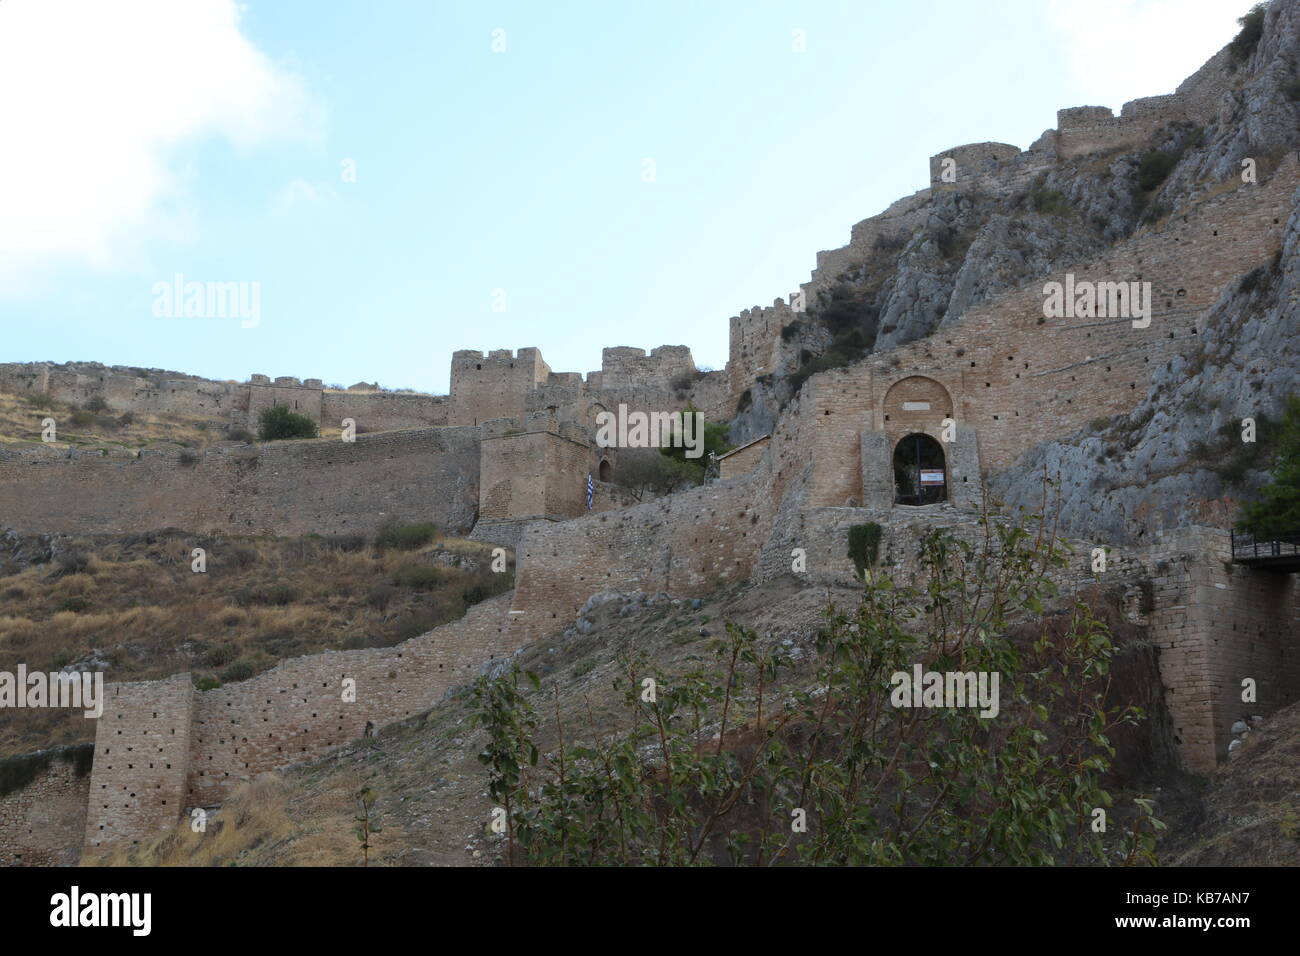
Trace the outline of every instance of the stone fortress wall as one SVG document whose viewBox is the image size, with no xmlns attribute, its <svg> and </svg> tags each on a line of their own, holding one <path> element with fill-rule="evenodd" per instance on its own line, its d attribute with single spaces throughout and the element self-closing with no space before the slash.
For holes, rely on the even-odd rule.
<svg viewBox="0 0 1300 956">
<path fill-rule="evenodd" d="M 1152 325 L 1134 330 L 1129 319 L 1043 320 L 1042 281 L 975 307 L 928 338 L 810 378 L 766 440 L 735 462 L 726 480 L 636 505 L 612 496 L 589 513 L 576 489 L 606 458 L 588 439 L 595 414 L 622 401 L 650 408 L 685 407 L 671 379 L 695 369 L 686 349 L 606 349 L 600 373 L 554 373 L 534 349 L 455 353 L 450 397 L 419 406 L 432 429 L 358 437 L 391 472 L 378 494 L 366 481 L 339 495 L 316 489 L 304 511 L 272 514 L 277 482 L 251 483 L 239 450 L 223 446 L 188 473 L 143 456 L 127 462 L 10 453 L 0 459 L 0 512 L 39 530 L 111 530 L 146 523 L 205 528 L 214 509 L 267 534 L 357 528 L 359 515 L 396 514 L 415 496 L 425 511 L 439 497 L 474 503 L 480 528 L 508 530 L 518 544 L 516 590 L 471 609 L 467 617 L 394 648 L 329 653 L 287 661 L 252 680 L 198 694 L 183 674 L 168 681 L 117 685 L 98 729 L 84 836 L 86 847 L 129 844 L 171 826 L 191 807 L 217 805 L 238 781 L 327 752 L 375 725 L 425 710 L 487 661 L 568 626 L 591 594 L 616 588 L 699 596 L 727 582 L 764 582 L 788 571 L 792 547 L 807 550 L 810 581 L 831 583 L 852 574 L 841 544 L 849 526 L 870 519 L 886 525 L 886 556 L 905 555 L 926 522 L 971 529 L 982 475 L 1009 466 L 1035 442 L 1068 435 L 1135 406 L 1155 367 L 1193 348 L 1205 313 L 1223 288 L 1273 255 L 1281 238 L 1280 216 L 1300 176 L 1290 156 L 1265 182 L 1214 194 L 1174 221 L 1143 230 L 1095 261 L 1067 268 L 1079 279 L 1153 282 Z M 1183 758 L 1190 768 L 1207 772 L 1223 759 L 1232 722 L 1242 715 L 1232 695 L 1244 676 L 1260 681 L 1260 714 L 1294 701 L 1300 676 L 1288 646 L 1300 605 L 1294 580 L 1235 569 L 1224 558 L 1222 532 L 1196 528 L 1159 533 L 1145 547 L 1115 556 L 1114 573 L 1144 594 L 1134 609 L 1161 649 L 1161 670 Z M 1061 111 L 1057 126 L 1024 153 L 996 143 L 953 149 L 959 188 L 1019 190 L 1057 158 L 1139 142 L 1164 123 L 1211 117 L 1224 83 L 1221 54 L 1171 96 L 1135 101 L 1110 118 L 1091 108 Z M 781 331 L 795 315 L 782 301 L 734 317 L 728 371 L 704 375 L 690 390 L 729 415 L 739 395 L 781 357 Z M 956 441 L 946 450 L 952 503 L 933 513 L 893 506 L 888 451 L 904 433 L 939 434 L 947 416 L 956 420 Z M 803 289 L 809 299 L 861 264 L 877 242 L 923 223 L 929 198 L 926 190 L 855 226 L 849 247 L 818 255 L 817 269 Z M 323 417 L 348 406 L 313 380 L 250 381 L 243 408 L 236 383 L 186 384 L 176 392 L 247 417 L 271 400 L 291 401 Z M 283 487 L 298 487 L 352 451 L 338 442 L 262 447 Z M 3 366 L 0 387 L 15 391 L 54 390 L 58 369 Z M 444 469 L 403 486 L 401 446 L 422 441 L 421 459 L 444 457 Z M 124 495 L 124 507 L 88 504 L 102 487 Z M 1081 563 L 1065 583 L 1080 588 L 1095 579 Z M 40 506 L 27 503 L 32 487 L 50 487 L 54 497 Z M 343 680 L 357 680 L 357 703 L 342 701 Z M 389 422 L 414 413 L 395 400 Z M 186 510 L 188 496 L 221 503 Z M 99 385 L 64 382 L 88 395 Z"/>
<path fill-rule="evenodd" d="M 0 511 L 5 527 L 31 532 L 124 533 L 176 526 L 197 533 L 247 534 L 368 533 L 384 520 L 433 521 L 452 530 L 472 527 L 478 506 L 479 432 L 473 428 L 441 428 L 359 435 L 353 443 L 327 439 L 246 445 L 223 443 L 190 455 L 175 449 L 141 452 L 139 456 L 115 457 L 38 445 L 0 451 Z"/>
</svg>

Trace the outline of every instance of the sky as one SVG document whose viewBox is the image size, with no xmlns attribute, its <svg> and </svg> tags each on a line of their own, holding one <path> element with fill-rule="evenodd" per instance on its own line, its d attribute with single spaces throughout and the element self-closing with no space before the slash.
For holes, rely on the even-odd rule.
<svg viewBox="0 0 1300 956">
<path fill-rule="evenodd" d="M 1025 148 L 1055 123 L 1056 109 L 1169 93 L 1233 36 L 1250 0 L 927 0 L 926 4 L 851 0 L 657 0 L 653 3 L 384 0 L 0 0 L 0 361 L 94 361 L 242 380 L 255 373 L 447 392 L 451 352 L 538 346 L 553 371 L 597 371 L 603 346 L 689 345 L 699 367 L 725 367 L 729 316 L 787 295 L 808 279 L 817 251 L 846 245 L 852 225 L 928 184 L 928 156 L 967 142 L 999 141 Z"/>
</svg>

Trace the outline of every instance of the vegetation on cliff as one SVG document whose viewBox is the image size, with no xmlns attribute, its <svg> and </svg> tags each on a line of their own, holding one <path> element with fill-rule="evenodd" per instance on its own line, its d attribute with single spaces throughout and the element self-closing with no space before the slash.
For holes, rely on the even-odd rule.
<svg viewBox="0 0 1300 956">
<path fill-rule="evenodd" d="M 1274 440 L 1275 453 L 1270 482 L 1262 489 L 1259 499 L 1243 505 L 1239 527 L 1261 539 L 1300 532 L 1300 396 L 1292 396 L 1288 401 Z"/>
</svg>

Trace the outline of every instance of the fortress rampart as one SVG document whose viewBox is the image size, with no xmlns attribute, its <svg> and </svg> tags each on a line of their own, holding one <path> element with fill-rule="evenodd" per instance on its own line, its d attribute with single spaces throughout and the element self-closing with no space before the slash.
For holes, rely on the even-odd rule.
<svg viewBox="0 0 1300 956">
<path fill-rule="evenodd" d="M 0 511 L 7 527 L 31 532 L 130 532 L 176 526 L 196 533 L 279 534 L 369 532 L 386 519 L 435 522 L 448 529 L 467 529 L 474 524 L 478 495 L 479 433 L 475 428 L 444 428 L 361 435 L 352 444 L 336 439 L 271 443 L 255 446 L 227 443 L 194 454 L 191 464 L 176 451 L 142 451 L 138 457 L 109 457 L 41 446 L 0 446 Z"/>
</svg>

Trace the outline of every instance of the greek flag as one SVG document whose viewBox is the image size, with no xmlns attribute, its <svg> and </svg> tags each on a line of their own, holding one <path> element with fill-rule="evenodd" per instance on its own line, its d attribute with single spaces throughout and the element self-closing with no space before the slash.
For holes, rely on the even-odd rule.
<svg viewBox="0 0 1300 956">
<path fill-rule="evenodd" d="M 586 505 L 588 510 L 591 510 L 593 501 L 594 491 L 594 483 L 590 472 L 587 477 L 586 486 Z"/>
</svg>

